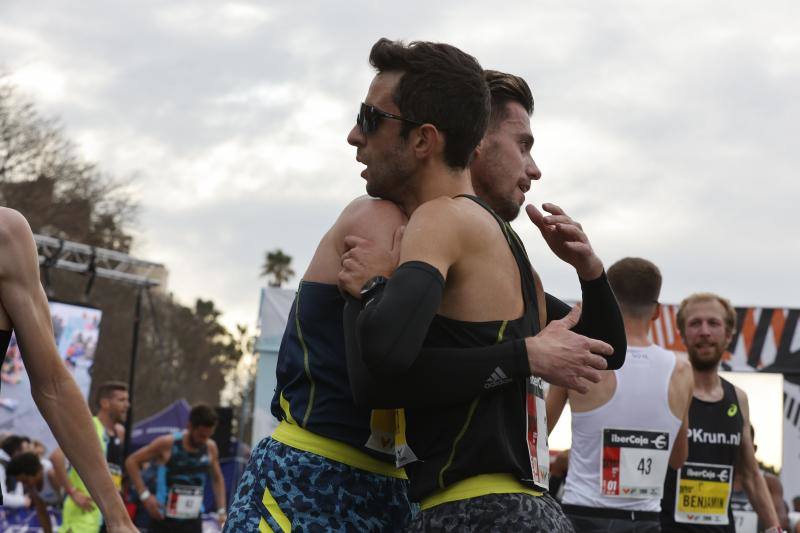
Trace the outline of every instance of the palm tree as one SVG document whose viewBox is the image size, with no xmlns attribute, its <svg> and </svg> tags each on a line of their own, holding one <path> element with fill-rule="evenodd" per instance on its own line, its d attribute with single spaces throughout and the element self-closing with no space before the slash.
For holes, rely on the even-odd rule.
<svg viewBox="0 0 800 533">
<path fill-rule="evenodd" d="M 265 260 L 262 266 L 261 277 L 269 277 L 268 283 L 270 287 L 280 287 L 284 282 L 288 282 L 296 273 L 290 267 L 292 257 L 287 255 L 280 249 L 276 249 L 273 251 L 265 253 Z"/>
</svg>

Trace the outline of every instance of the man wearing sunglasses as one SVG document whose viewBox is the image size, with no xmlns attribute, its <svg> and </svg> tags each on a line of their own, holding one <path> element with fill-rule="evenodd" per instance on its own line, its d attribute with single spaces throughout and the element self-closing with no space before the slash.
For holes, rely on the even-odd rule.
<svg viewBox="0 0 800 533">
<path fill-rule="evenodd" d="M 347 236 L 340 283 L 354 298 L 349 300 L 344 315 L 349 374 L 356 404 L 374 408 L 404 408 L 395 443 L 398 464 L 404 464 L 410 480 L 410 498 L 421 503 L 422 512 L 411 530 L 519 529 L 529 531 L 572 531 L 556 501 L 542 493 L 547 481 L 546 428 L 540 378 L 584 391 L 584 380 L 599 381 L 599 369 L 621 367 L 625 350 L 624 330 L 619 310 L 604 275 L 602 265 L 579 226 L 555 206 L 545 205 L 548 217 L 531 208 L 528 212 L 555 253 L 576 268 L 584 293 L 584 313 L 544 294 L 517 235 L 501 217 L 514 218 L 538 170 L 530 156 L 532 137 L 528 117 L 533 104 L 520 104 L 502 90 L 492 91 L 492 121 L 487 136 L 472 137 L 468 124 L 486 124 L 490 114 L 441 92 L 453 80 L 437 83 L 424 78 L 405 51 L 388 47 L 369 57 L 378 72 L 372 83 L 357 124 L 348 137 L 363 164 L 368 194 L 397 202 L 410 217 L 399 252 L 399 265 L 389 280 L 379 275 L 395 265 L 376 267 L 370 255 L 379 251 L 374 244 L 357 237 Z M 488 195 L 497 215 L 475 193 L 469 171 L 480 159 L 488 170 L 504 172 L 502 187 Z M 494 127 L 512 132 L 503 142 L 489 142 Z M 515 207 L 505 210 L 497 198 Z M 570 331 L 581 319 L 580 332 Z"/>
</svg>

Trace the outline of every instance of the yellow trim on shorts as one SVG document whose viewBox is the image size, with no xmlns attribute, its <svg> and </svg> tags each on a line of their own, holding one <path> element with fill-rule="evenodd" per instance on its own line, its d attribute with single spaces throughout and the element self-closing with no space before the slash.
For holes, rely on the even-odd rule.
<svg viewBox="0 0 800 533">
<path fill-rule="evenodd" d="M 283 532 L 289 533 L 291 530 L 291 522 L 281 509 L 276 501 L 269 491 L 268 485 L 267 486 L 262 497 L 262 502 L 272 518 L 277 522 Z M 262 517 L 259 523 L 259 533 L 274 533 L 274 531 L 263 517 Z"/>
<path fill-rule="evenodd" d="M 272 438 L 282 443 L 297 449 L 315 454 L 371 473 L 402 479 L 407 479 L 404 469 L 398 469 L 391 465 L 370 456 L 344 443 L 318 435 L 296 425 L 290 424 L 284 420 L 278 426 L 272 435 Z"/>
<path fill-rule="evenodd" d="M 510 474 L 483 474 L 459 481 L 444 489 L 436 492 L 430 496 L 423 499 L 420 506 L 423 511 L 445 503 L 492 494 L 501 494 L 520 493 L 535 496 L 542 496 L 543 492 L 532 489 L 523 484 Z"/>
</svg>

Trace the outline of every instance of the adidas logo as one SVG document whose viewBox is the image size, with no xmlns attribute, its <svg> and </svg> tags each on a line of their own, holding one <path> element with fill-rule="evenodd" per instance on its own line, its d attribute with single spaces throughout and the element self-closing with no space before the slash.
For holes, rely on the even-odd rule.
<svg viewBox="0 0 800 533">
<path fill-rule="evenodd" d="M 494 369 L 494 370 L 484 384 L 484 388 L 488 389 L 496 387 L 512 381 L 512 379 L 507 376 L 499 366 Z"/>
</svg>

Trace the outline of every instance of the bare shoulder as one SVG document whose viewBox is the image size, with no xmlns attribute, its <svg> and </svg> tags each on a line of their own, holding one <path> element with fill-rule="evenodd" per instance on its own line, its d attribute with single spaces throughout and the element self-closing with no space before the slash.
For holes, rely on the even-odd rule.
<svg viewBox="0 0 800 533">
<path fill-rule="evenodd" d="M 474 203 L 468 200 L 443 196 L 438 198 L 428 201 L 420 205 L 413 213 L 409 220 L 409 228 L 413 223 L 416 227 L 421 224 L 428 225 L 434 224 L 438 226 L 437 230 L 457 229 L 467 227 L 474 225 L 476 221 L 475 212 L 472 207 Z"/>
<path fill-rule="evenodd" d="M 15 210 L 10 208 L 0 207 L 0 246 L 2 246 L 32 239 L 32 232 L 28 223 L 22 214 Z"/>
<path fill-rule="evenodd" d="M 373 198 L 365 195 L 355 199 L 346 206 L 335 225 L 341 235 L 353 235 L 372 240 L 387 234 L 391 237 L 398 226 L 406 223 L 407 219 L 406 215 L 396 204 L 391 201 Z"/>
</svg>

